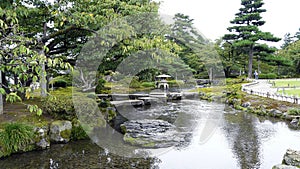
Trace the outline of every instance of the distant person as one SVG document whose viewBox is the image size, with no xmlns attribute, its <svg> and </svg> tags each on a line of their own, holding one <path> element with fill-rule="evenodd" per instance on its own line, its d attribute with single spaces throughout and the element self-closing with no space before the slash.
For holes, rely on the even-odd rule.
<svg viewBox="0 0 300 169">
<path fill-rule="evenodd" d="M 254 76 L 257 81 L 258 77 L 258 73 L 255 69 Z"/>
</svg>

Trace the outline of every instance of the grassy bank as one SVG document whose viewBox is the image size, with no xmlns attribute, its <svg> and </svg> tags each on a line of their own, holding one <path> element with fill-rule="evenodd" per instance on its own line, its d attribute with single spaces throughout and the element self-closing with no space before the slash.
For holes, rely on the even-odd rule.
<svg viewBox="0 0 300 169">
<path fill-rule="evenodd" d="M 282 101 L 280 101 L 255 95 L 251 95 L 241 91 L 242 84 L 247 83 L 241 79 L 226 79 L 226 85 L 207 88 L 200 88 L 196 90 L 200 93 L 200 98 L 205 100 L 212 101 L 219 101 L 225 103 L 234 108 L 238 110 L 256 114 L 263 116 L 268 116 L 280 118 L 289 120 L 300 114 L 296 114 L 288 113 L 292 110 L 300 110 L 300 105 Z M 276 109 L 283 113 L 274 113 Z"/>
</svg>

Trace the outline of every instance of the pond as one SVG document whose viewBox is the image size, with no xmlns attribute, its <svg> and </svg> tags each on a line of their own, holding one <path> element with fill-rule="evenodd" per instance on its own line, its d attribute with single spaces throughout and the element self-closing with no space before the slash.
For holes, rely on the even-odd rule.
<svg viewBox="0 0 300 169">
<path fill-rule="evenodd" d="M 287 148 L 300 150 L 300 132 L 290 128 L 288 123 L 282 122 L 269 118 L 264 118 L 242 112 L 236 112 L 230 109 L 224 110 L 225 105 L 196 100 L 184 100 L 174 103 L 169 102 L 166 105 L 155 110 L 142 110 L 144 111 L 161 112 L 170 110 L 180 112 L 178 119 L 174 122 L 177 126 L 186 127 L 191 133 L 191 139 L 185 144 L 181 146 L 157 152 L 154 157 L 133 158 L 122 157 L 109 152 L 111 151 L 101 148 L 89 140 L 85 140 L 73 142 L 66 144 L 60 144 L 52 145 L 49 150 L 31 152 L 20 154 L 16 154 L 4 159 L 0 159 L 0 168 L 23 168 L 25 169 L 38 168 L 42 169 L 55 168 L 150 168 L 173 169 L 200 169 L 205 168 L 214 169 L 227 168 L 225 169 L 246 168 L 257 168 L 268 169 L 277 164 L 281 163 L 284 154 Z"/>
</svg>

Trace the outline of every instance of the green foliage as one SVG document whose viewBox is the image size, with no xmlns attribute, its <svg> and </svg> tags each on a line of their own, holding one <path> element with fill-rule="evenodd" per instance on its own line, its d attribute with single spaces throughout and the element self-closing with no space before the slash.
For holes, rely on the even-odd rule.
<svg viewBox="0 0 300 169">
<path fill-rule="evenodd" d="M 242 53 L 240 49 L 239 51 L 238 48 L 234 48 L 233 44 L 229 42 L 225 42 L 221 39 L 218 39 L 215 44 L 215 47 L 217 51 L 221 58 L 224 69 L 225 76 L 228 78 L 229 77 L 232 75 L 233 71 L 239 71 L 241 68 L 243 71 L 243 66 L 245 63 L 245 58 L 244 60 L 241 56 Z"/>
<path fill-rule="evenodd" d="M 143 82 L 142 81 L 141 86 L 148 88 L 155 88 L 155 82 Z"/>
<path fill-rule="evenodd" d="M 226 88 L 227 98 L 231 99 L 235 98 L 236 99 L 240 99 L 244 96 L 241 94 L 241 85 L 239 84 L 234 84 L 230 85 L 227 85 Z"/>
<path fill-rule="evenodd" d="M 242 83 L 246 83 L 249 81 L 246 81 L 246 77 L 240 77 L 238 78 L 226 78 L 226 85 L 238 84 Z"/>
<path fill-rule="evenodd" d="M 31 104 L 27 105 L 27 109 L 32 113 L 36 113 L 37 116 L 41 116 L 43 111 L 42 112 L 42 108 L 41 110 L 37 105 L 29 105 Z"/>
<path fill-rule="evenodd" d="M 132 88 L 140 88 L 141 84 L 138 79 L 138 77 L 133 77 L 130 83 L 129 87 Z"/>
<path fill-rule="evenodd" d="M 204 59 L 213 52 L 211 51 L 210 51 L 208 46 L 205 45 L 209 42 L 194 28 L 193 18 L 192 20 L 188 15 L 180 14 L 182 13 L 178 13 L 174 15 L 174 19 L 175 23 L 171 26 L 171 36 L 168 38 L 170 39 L 180 46 L 181 50 L 177 52 L 179 56 L 183 61 L 184 62 L 180 64 L 185 64 L 189 66 L 190 71 L 196 76 L 200 76 L 201 72 L 206 72 L 205 63 L 206 61 L 206 64 L 209 60 Z M 180 72 L 180 68 L 176 66 L 178 70 L 177 72 Z"/>
<path fill-rule="evenodd" d="M 261 73 L 260 75 L 259 73 L 259 78 L 262 79 L 276 79 L 277 77 L 278 76 L 274 73 L 270 73 L 266 74 Z"/>
<path fill-rule="evenodd" d="M 107 120 L 110 121 L 117 116 L 117 113 L 114 111 L 110 109 L 108 110 L 107 111 L 108 115 Z"/>
<path fill-rule="evenodd" d="M 70 120 L 74 119 L 76 116 L 75 110 L 73 104 L 72 97 L 69 93 L 69 95 L 62 95 L 48 96 L 47 97 L 42 99 L 42 102 L 41 107 L 45 112 L 49 114 L 55 118 L 59 119 Z"/>
<path fill-rule="evenodd" d="M 16 102 L 17 102 L 20 101 L 18 102 L 22 101 L 21 97 L 16 94 L 18 93 L 12 92 L 8 94 L 6 98 L 6 101 L 11 103 Z"/>
<path fill-rule="evenodd" d="M 31 144 L 33 140 L 32 141 L 34 134 L 33 127 L 31 126 L 20 123 L 9 123 L 4 126 L 4 130 L 2 131 L 0 131 L 0 145 L 4 151 L 3 154 L 6 156 L 16 152 L 22 151 L 26 151 L 24 150 L 28 149 L 29 144 Z M 0 152 L 1 154 L 1 150 L 0 148 Z"/>
<path fill-rule="evenodd" d="M 248 63 L 248 78 L 252 78 L 252 68 L 253 56 L 258 55 L 264 57 L 268 56 L 274 52 L 275 48 L 270 48 L 264 44 L 256 43 L 260 40 L 267 41 L 277 42 L 281 39 L 274 37 L 270 32 L 263 32 L 258 28 L 266 23 L 265 22 L 260 15 L 267 10 L 261 8 L 264 4 L 262 0 L 242 0 L 241 3 L 242 7 L 239 10 L 235 17 L 230 23 L 234 25 L 227 28 L 231 33 L 224 35 L 223 39 L 230 42 L 234 48 L 234 50 L 239 49 L 237 50 L 243 49 L 243 53 L 248 55 L 249 62 Z"/>
<path fill-rule="evenodd" d="M 292 108 L 294 109 L 289 109 L 288 112 L 289 115 L 296 115 L 296 116 L 300 115 L 300 109 Z"/>
<path fill-rule="evenodd" d="M 289 44 L 284 48 L 278 51 L 278 55 L 279 55 L 287 59 L 291 62 L 292 66 L 285 68 L 285 71 L 290 73 L 294 76 L 296 76 L 300 74 L 300 41 L 299 39 Z"/>
<path fill-rule="evenodd" d="M 105 87 L 105 85 L 106 81 L 104 79 L 100 78 L 98 81 L 95 91 L 97 93 L 105 93 L 105 90 L 109 89 Z"/>
<path fill-rule="evenodd" d="M 71 138 L 72 140 L 76 140 L 87 139 L 88 137 L 87 133 L 85 131 L 82 127 L 79 120 L 75 119 L 72 121 L 72 125 Z"/>
</svg>

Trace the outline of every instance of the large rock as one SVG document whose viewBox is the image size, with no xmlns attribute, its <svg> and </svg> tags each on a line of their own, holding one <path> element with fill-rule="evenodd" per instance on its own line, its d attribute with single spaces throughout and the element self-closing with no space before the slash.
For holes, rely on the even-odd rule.
<svg viewBox="0 0 300 169">
<path fill-rule="evenodd" d="M 288 149 L 285 154 L 283 158 L 283 162 L 281 163 L 288 165 L 296 166 L 300 166 L 300 151 L 296 151 L 294 150 Z"/>
<path fill-rule="evenodd" d="M 290 121 L 291 126 L 296 127 L 298 127 L 299 121 L 299 119 L 295 118 L 296 119 L 292 119 L 291 123 Z"/>
<path fill-rule="evenodd" d="M 42 127 L 40 128 L 36 128 L 36 139 L 35 143 L 38 149 L 45 149 L 50 148 L 50 142 L 49 138 L 47 134 L 48 132 L 48 128 L 46 127 Z"/>
<path fill-rule="evenodd" d="M 125 132 L 124 138 L 124 141 L 132 145 L 150 148 L 159 148 L 175 146 L 180 145 L 180 144 L 185 142 L 185 137 L 188 136 L 184 134 L 177 131 L 175 126 L 172 124 L 162 120 L 131 120 L 133 121 L 128 121 L 122 124 L 121 127 L 122 131 Z"/>
<path fill-rule="evenodd" d="M 72 123 L 69 121 L 55 121 L 51 123 L 50 128 L 50 140 L 51 142 L 66 143 L 70 141 L 72 127 Z"/>
<path fill-rule="evenodd" d="M 274 166 L 273 165 L 272 169 L 300 169 L 294 166 L 285 165 L 281 164 L 279 164 Z"/>
<path fill-rule="evenodd" d="M 241 105 L 241 106 L 245 108 L 247 108 L 251 106 L 251 103 L 250 102 L 246 102 Z"/>
<path fill-rule="evenodd" d="M 271 109 L 269 112 L 269 115 L 273 117 L 279 117 L 283 116 L 283 112 L 282 112 L 279 110 L 275 109 Z"/>
</svg>

